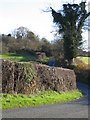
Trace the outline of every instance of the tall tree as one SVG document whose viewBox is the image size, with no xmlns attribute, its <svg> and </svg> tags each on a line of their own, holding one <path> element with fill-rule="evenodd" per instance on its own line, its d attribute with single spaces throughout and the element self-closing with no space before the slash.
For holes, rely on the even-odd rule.
<svg viewBox="0 0 90 120">
<path fill-rule="evenodd" d="M 73 58 L 77 57 L 78 53 L 78 48 L 83 44 L 82 39 L 82 29 L 84 25 L 84 23 L 86 19 L 90 14 L 90 11 L 88 14 L 86 10 L 86 6 L 85 3 L 87 2 L 82 2 L 79 4 L 63 4 L 63 8 L 62 12 L 57 12 L 53 9 L 51 7 L 52 13 L 52 15 L 54 19 L 54 21 L 57 25 L 59 29 L 59 34 L 62 34 L 64 42 L 64 57 L 68 62 L 70 66 L 72 64 L 74 59 Z"/>
<path fill-rule="evenodd" d="M 27 37 L 27 35 L 29 31 L 29 29 L 25 27 L 22 26 L 18 28 L 13 31 L 12 34 L 15 38 L 20 39 Z"/>
<path fill-rule="evenodd" d="M 46 53 L 46 56 L 51 56 L 51 45 L 49 41 L 45 38 L 42 38 L 41 41 L 41 51 Z"/>
</svg>

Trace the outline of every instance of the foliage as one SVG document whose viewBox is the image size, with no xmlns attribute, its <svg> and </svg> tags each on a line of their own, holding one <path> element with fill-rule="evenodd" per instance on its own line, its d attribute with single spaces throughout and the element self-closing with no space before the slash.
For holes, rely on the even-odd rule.
<svg viewBox="0 0 90 120">
<path fill-rule="evenodd" d="M 28 32 L 29 32 L 28 28 L 26 28 L 22 26 L 18 28 L 13 31 L 12 34 L 15 38 L 19 39 L 27 37 Z"/>
<path fill-rule="evenodd" d="M 81 60 L 87 64 L 90 64 L 90 57 L 76 57 Z"/>
<path fill-rule="evenodd" d="M 6 54 L 5 55 L 7 54 L 11 56 L 12 53 L 17 53 L 15 54 L 21 53 L 19 55 L 21 56 L 19 57 L 23 57 L 26 55 L 22 56 L 21 54 L 23 54 L 23 52 L 25 53 L 26 51 L 27 62 L 29 58 L 30 60 L 31 55 L 27 53 L 32 52 L 30 51 L 39 52 L 43 52 L 45 53 L 47 57 L 54 56 L 56 59 L 59 55 L 61 57 L 63 54 L 62 41 L 56 40 L 55 42 L 51 43 L 45 38 L 40 39 L 38 36 L 39 35 L 37 35 L 31 31 L 29 31 L 29 29 L 24 27 L 20 27 L 16 29 L 11 33 L 13 34 L 4 35 L 3 33 L 0 37 L 1 38 L 3 39 L 0 39 L 0 44 L 2 47 L 2 54 Z M 11 59 L 11 60 L 15 58 L 16 59 L 15 57 Z M 25 59 L 26 58 L 21 58 L 23 59 Z M 25 60 L 21 60 L 23 61 Z M 28 57 L 27 55 L 28 54 Z"/>
<path fill-rule="evenodd" d="M 2 109 L 6 109 L 17 108 L 26 107 L 35 106 L 49 104 L 62 103 L 70 101 L 77 99 L 78 99 L 82 96 L 82 92 L 81 94 L 78 90 L 74 90 L 74 91 L 65 92 L 64 94 L 64 92 L 60 93 L 53 91 L 45 91 L 35 95 L 31 95 L 15 94 L 2 94 L 0 95 L 2 98 L 1 100 L 0 98 L 0 103 L 2 103 Z"/>
<path fill-rule="evenodd" d="M 21 93 L 26 94 L 37 93 L 41 91 L 48 90 L 62 91 L 67 91 L 76 89 L 76 79 L 74 71 L 56 67 L 50 67 L 46 65 L 35 63 L 37 62 L 15 62 L 7 60 L 2 60 L 2 92 L 5 93 Z"/>
<path fill-rule="evenodd" d="M 90 76 L 89 72 L 90 74 L 90 65 L 87 64 L 78 58 L 75 59 L 76 65 L 75 69 L 74 67 L 75 74 L 76 72 L 77 81 L 80 81 L 85 83 L 90 84 L 89 78 Z"/>
<path fill-rule="evenodd" d="M 82 2 L 78 5 L 79 4 L 63 4 L 63 8 L 62 12 L 57 12 L 51 8 L 52 10 L 52 15 L 54 19 L 54 21 L 57 25 L 59 29 L 59 34 L 62 34 L 64 42 L 64 55 L 65 59 L 67 59 L 69 64 L 72 64 L 72 59 L 76 57 L 77 57 L 78 52 L 78 48 L 82 45 L 83 41 L 82 43 L 82 37 L 81 32 L 82 34 L 82 28 L 84 25 L 84 23 L 86 19 L 90 14 L 90 11 L 88 14 L 87 12 L 85 8 L 86 8 L 85 3 L 86 2 Z"/>
<path fill-rule="evenodd" d="M 36 71 L 32 63 L 26 63 L 28 62 L 24 63 L 26 62 L 22 63 L 18 63 L 19 70 L 20 69 L 24 69 L 24 73 L 26 77 L 25 76 L 25 81 L 26 83 L 30 83 L 36 75 Z"/>
<path fill-rule="evenodd" d="M 33 84 L 37 81 L 35 81 L 37 77 L 37 75 L 34 64 L 33 62 L 15 62 L 4 60 L 2 62 L 2 92 L 5 93 L 28 93 L 26 92 L 32 93 L 34 89 L 33 87 Z M 34 86 L 35 88 L 36 86 L 36 85 Z"/>
<path fill-rule="evenodd" d="M 60 60 L 65 57 L 64 56 L 63 52 L 64 54 L 63 45 L 63 40 L 58 39 L 54 41 L 53 40 L 52 49 L 52 55 L 57 59 L 55 60 Z"/>
<path fill-rule="evenodd" d="M 89 67 L 87 64 L 78 58 L 75 59 L 76 65 L 76 69 L 78 70 L 83 69 L 81 70 L 85 69 L 88 69 Z"/>
<path fill-rule="evenodd" d="M 40 49 L 40 42 L 39 37 L 32 32 L 31 31 L 27 31 L 27 35 L 26 32 L 21 30 L 22 29 L 19 29 L 17 30 L 18 34 L 20 34 L 19 37 L 16 37 L 17 32 L 16 34 L 15 32 L 15 35 L 10 36 L 8 35 L 2 35 L 2 52 L 3 54 L 15 52 L 21 50 L 34 50 L 35 51 Z M 22 35 L 22 37 L 20 37 L 21 33 Z M 25 27 L 24 29 L 26 29 Z M 24 32 L 26 33 L 23 33 Z"/>
<path fill-rule="evenodd" d="M 49 56 L 47 57 L 51 56 L 51 45 L 49 41 L 47 39 L 43 38 L 41 40 L 41 50 L 40 48 L 41 51 L 46 53 L 46 56 Z"/>
<path fill-rule="evenodd" d="M 39 62 L 43 64 L 47 64 L 47 66 L 50 58 L 48 57 L 44 57 L 46 58 L 42 58 Z"/>
</svg>

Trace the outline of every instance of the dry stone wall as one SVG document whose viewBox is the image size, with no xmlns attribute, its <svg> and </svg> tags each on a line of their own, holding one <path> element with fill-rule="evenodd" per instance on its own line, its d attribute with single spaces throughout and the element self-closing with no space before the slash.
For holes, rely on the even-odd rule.
<svg viewBox="0 0 90 120">
<path fill-rule="evenodd" d="M 56 67 L 50 67 L 46 65 L 39 64 L 32 62 L 23 63 L 13 62 L 5 60 L 3 60 L 2 63 L 2 92 L 5 93 L 19 93 L 28 94 L 37 93 L 46 90 L 54 90 L 59 92 L 64 91 L 76 89 L 76 77 L 74 71 L 72 70 Z"/>
</svg>

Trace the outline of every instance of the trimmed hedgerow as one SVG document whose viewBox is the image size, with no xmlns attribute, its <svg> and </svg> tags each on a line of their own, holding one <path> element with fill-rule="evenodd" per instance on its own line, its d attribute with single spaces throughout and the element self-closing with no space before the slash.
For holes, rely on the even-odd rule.
<svg viewBox="0 0 90 120">
<path fill-rule="evenodd" d="M 66 69 L 58 67 L 51 67 L 46 65 L 40 64 L 33 62 L 25 62 L 21 63 L 19 62 L 15 62 L 4 60 L 6 61 L 2 61 L 2 92 L 5 93 L 20 93 L 27 94 L 36 93 L 47 90 L 54 90 L 59 92 L 63 91 L 67 91 L 71 90 L 76 89 L 76 78 L 75 74 L 73 70 Z"/>
<path fill-rule="evenodd" d="M 30 63 L 26 62 L 23 62 L 25 63 L 18 63 L 18 66 L 22 68 L 20 69 L 24 69 L 24 73 L 26 77 L 25 80 L 26 83 L 30 83 L 30 81 L 32 81 L 34 77 L 35 75 L 36 77 L 36 72 L 33 64 L 29 62 Z"/>
</svg>

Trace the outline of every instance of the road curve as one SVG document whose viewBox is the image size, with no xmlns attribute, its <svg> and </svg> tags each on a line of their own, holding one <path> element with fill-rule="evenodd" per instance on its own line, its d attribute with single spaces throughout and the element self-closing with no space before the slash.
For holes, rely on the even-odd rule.
<svg viewBox="0 0 90 120">
<path fill-rule="evenodd" d="M 3 110 L 2 113 L 2 118 L 89 118 L 88 115 L 88 108 L 89 104 L 88 99 L 88 86 L 84 84 L 79 84 L 81 83 L 77 84 L 77 87 L 82 90 L 85 94 L 86 95 L 82 98 L 78 100 L 72 101 L 74 102 L 70 102 L 63 104 L 58 104 L 48 105 L 36 107 L 24 108 L 20 108 L 7 110 Z"/>
</svg>

